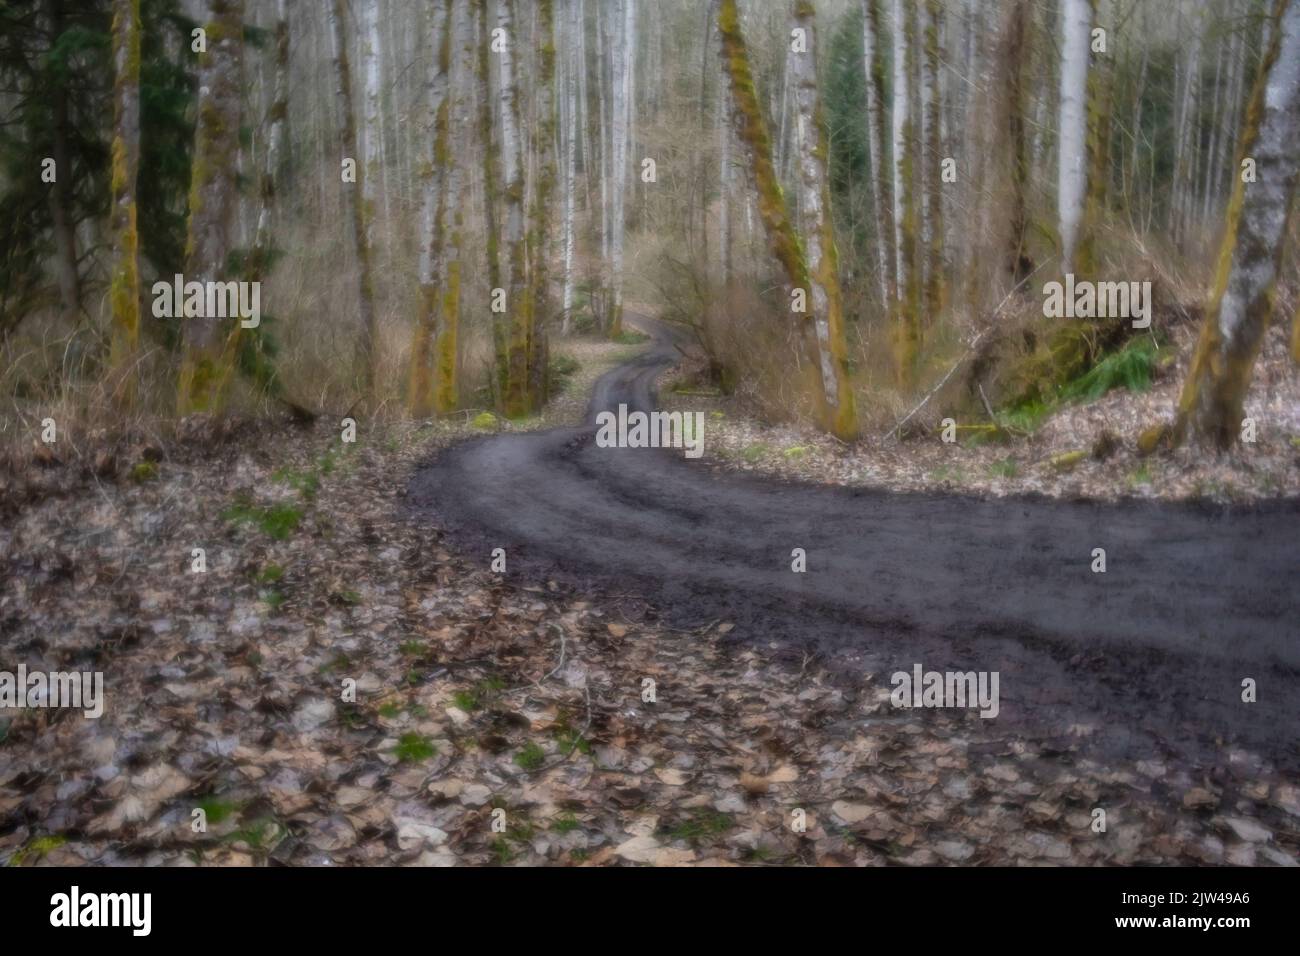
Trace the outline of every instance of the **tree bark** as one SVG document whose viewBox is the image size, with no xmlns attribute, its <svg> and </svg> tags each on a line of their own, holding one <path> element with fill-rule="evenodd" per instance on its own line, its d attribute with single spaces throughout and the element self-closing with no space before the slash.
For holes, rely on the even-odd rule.
<svg viewBox="0 0 1300 956">
<path fill-rule="evenodd" d="M 232 132 L 240 129 L 241 115 L 244 0 L 210 0 L 210 19 L 206 25 L 207 50 L 199 59 L 199 94 L 190 196 L 186 262 L 186 281 L 222 282 L 232 244 L 232 226 L 238 198 L 236 174 L 239 137 Z M 240 320 L 208 316 L 184 318 L 184 347 L 179 379 L 178 412 L 182 415 L 197 412 L 218 412 L 222 409 L 239 339 Z"/>
<path fill-rule="evenodd" d="M 807 52 L 793 52 L 790 58 L 792 89 L 803 135 L 798 158 L 798 187 L 805 233 L 805 252 L 816 358 L 821 388 L 820 415 L 822 427 L 843 440 L 855 439 L 858 427 L 853 389 L 845 368 L 846 350 L 841 289 L 838 274 L 838 256 L 834 240 L 828 163 L 829 143 L 817 81 L 817 49 L 816 12 L 812 0 L 795 0 L 792 19 L 795 29 L 805 30 Z"/>
<path fill-rule="evenodd" d="M 345 18 L 347 9 L 346 0 L 331 0 L 330 14 L 335 44 L 336 91 L 341 117 L 339 134 L 342 158 L 352 158 L 357 164 L 355 183 L 343 183 L 346 196 L 345 208 L 349 216 L 358 270 L 358 300 L 361 334 L 358 351 L 359 373 L 363 394 L 369 399 L 374 399 L 374 369 L 376 358 L 376 324 L 373 297 L 373 281 L 371 269 L 371 249 L 369 239 L 369 216 L 363 198 L 365 194 L 365 168 L 357 152 L 357 136 Z"/>
<path fill-rule="evenodd" d="M 1227 215 L 1227 228 L 1220 250 L 1215 288 L 1181 397 L 1174 435 L 1178 440 L 1189 438 L 1224 450 L 1235 444 L 1241 434 L 1244 403 L 1255 361 L 1273 312 L 1275 287 L 1300 171 L 1295 144 L 1300 138 L 1300 1 L 1277 0 L 1272 18 L 1279 28 L 1274 29 L 1259 82 L 1246 116 L 1242 153 L 1256 161 L 1256 182 L 1245 183 L 1239 169 Z"/>
<path fill-rule="evenodd" d="M 112 316 L 112 334 L 110 352 L 110 390 L 119 408 L 128 409 L 135 403 L 137 376 L 136 364 L 140 319 L 139 245 L 136 192 L 139 161 L 140 123 L 140 68 L 141 30 L 139 0 L 114 0 L 112 31 L 114 71 L 114 109 L 112 155 L 110 229 L 113 257 L 109 296 Z"/>
</svg>

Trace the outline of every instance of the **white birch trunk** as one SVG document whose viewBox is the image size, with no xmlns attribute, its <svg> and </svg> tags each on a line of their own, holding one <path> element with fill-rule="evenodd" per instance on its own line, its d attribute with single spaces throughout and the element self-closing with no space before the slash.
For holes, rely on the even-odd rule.
<svg viewBox="0 0 1300 956">
<path fill-rule="evenodd" d="M 1086 125 L 1087 81 L 1089 64 L 1090 10 L 1088 0 L 1061 0 L 1061 26 L 1062 30 L 1059 126 L 1058 187 L 1058 216 L 1062 250 L 1062 273 L 1071 273 L 1078 244 L 1086 194 L 1088 165 L 1086 145 Z"/>
<path fill-rule="evenodd" d="M 580 19 L 581 9 L 579 0 L 568 0 L 568 34 L 564 47 L 566 51 L 564 92 L 566 111 L 564 127 L 565 143 L 564 229 L 563 334 L 569 334 L 574 304 L 574 279 L 573 268 L 575 245 L 574 219 L 575 215 L 576 163 L 578 132 L 578 87 Z"/>
</svg>

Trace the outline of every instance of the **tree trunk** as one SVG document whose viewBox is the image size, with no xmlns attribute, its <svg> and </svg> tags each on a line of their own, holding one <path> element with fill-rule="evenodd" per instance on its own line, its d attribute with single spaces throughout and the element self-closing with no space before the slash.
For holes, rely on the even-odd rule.
<svg viewBox="0 0 1300 956">
<path fill-rule="evenodd" d="M 70 184 L 72 180 L 71 155 L 68 140 L 68 98 L 63 79 L 55 76 L 50 94 L 52 105 L 51 128 L 53 158 L 55 162 L 56 178 L 48 190 L 56 255 L 55 268 L 62 312 L 65 319 L 75 324 L 81 309 L 75 230 L 70 204 Z M 52 44 L 59 42 L 65 29 L 62 0 L 45 0 Z"/>
<path fill-rule="evenodd" d="M 930 325 L 937 323 L 944 304 L 944 240 L 942 206 L 940 115 L 942 106 L 939 96 L 940 51 L 939 40 L 942 18 L 942 9 L 938 0 L 925 0 L 923 11 L 924 34 L 923 39 L 922 104 L 923 133 L 925 224 L 925 285 L 924 290 L 925 322 Z"/>
<path fill-rule="evenodd" d="M 563 334 L 569 333 L 574 305 L 574 277 L 576 165 L 578 133 L 578 80 L 581 21 L 580 17 L 581 9 L 580 0 L 568 0 L 568 11 L 564 88 L 564 95 L 566 104 L 564 134 L 564 218 L 563 241 L 564 270 L 563 285 Z"/>
<path fill-rule="evenodd" d="M 1087 0 L 1062 0 L 1061 9 L 1062 35 L 1059 122 L 1059 144 L 1058 213 L 1061 248 L 1061 272 L 1065 274 L 1073 272 L 1079 245 L 1087 190 L 1088 160 L 1086 144 L 1087 126 L 1087 97 L 1091 11 Z"/>
<path fill-rule="evenodd" d="M 442 271 L 445 234 L 450 152 L 450 132 L 448 91 L 452 48 L 452 27 L 449 21 L 451 0 L 433 0 L 430 29 L 433 54 L 430 58 L 425 83 L 430 122 L 429 151 L 421 165 L 422 192 L 418 311 L 411 353 L 407 395 L 408 410 L 414 417 L 427 417 L 433 410 L 433 356 L 438 330 L 439 290 L 445 277 Z"/>
<path fill-rule="evenodd" d="M 483 158 L 483 211 L 488 280 L 491 293 L 503 288 L 500 254 L 500 220 L 498 207 L 501 189 L 498 175 L 501 159 L 493 115 L 490 58 L 490 21 L 488 15 L 488 0 L 473 0 L 478 28 L 478 61 L 477 66 L 478 104 L 478 135 Z M 508 335 L 505 316 L 493 311 L 490 318 L 495 360 L 495 373 L 493 377 L 493 396 L 498 408 L 504 407 L 508 367 Z"/>
<path fill-rule="evenodd" d="M 357 154 L 357 134 L 352 95 L 352 82 L 345 22 L 347 0 L 331 0 L 330 14 L 335 43 L 336 91 L 341 117 L 339 134 L 342 158 L 350 158 L 357 162 L 356 183 L 344 184 L 346 196 L 345 208 L 350 219 L 358 272 L 358 300 L 361 331 L 358 359 L 360 366 L 359 375 L 363 394 L 369 399 L 374 399 L 374 369 L 376 357 L 376 324 L 374 308 L 369 235 L 369 216 L 363 198 L 365 194 L 365 169 Z"/>
<path fill-rule="evenodd" d="M 504 38 L 503 49 L 499 56 L 499 71 L 502 143 L 502 180 L 506 202 L 505 243 L 507 252 L 509 321 L 507 373 L 503 411 L 513 419 L 529 414 L 529 350 L 533 302 L 527 273 L 524 154 L 520 126 L 520 107 L 515 71 L 520 40 L 515 27 L 515 0 L 497 0 L 497 24 Z"/>
<path fill-rule="evenodd" d="M 631 108 L 629 97 L 632 92 L 629 49 L 632 39 L 630 32 L 633 21 L 632 0 L 620 0 L 615 6 L 616 16 L 611 32 L 612 92 L 611 151 L 612 155 L 610 193 L 611 213 L 609 269 L 609 308 L 608 335 L 615 338 L 622 333 L 623 282 L 626 198 Z"/>
<path fill-rule="evenodd" d="M 781 267 L 785 281 L 786 303 L 793 303 L 799 291 L 816 301 L 814 279 L 774 168 L 772 146 L 756 93 L 747 47 L 741 32 L 736 0 L 715 0 L 722 63 L 730 88 L 730 99 L 738 146 L 744 150 L 757 192 L 758 208 L 774 256 Z M 812 321 L 806 321 L 807 313 L 797 321 L 795 332 L 802 340 L 801 354 L 809 360 L 816 377 L 816 395 L 823 428 L 848 439 L 856 429 L 853 401 L 835 338 L 843 336 L 833 319 L 830 286 L 823 285 L 828 364 L 834 379 L 826 381 L 815 313 Z M 820 208 L 825 220 L 815 243 L 819 283 L 833 282 L 834 248 L 829 232 L 829 210 L 824 187 L 820 192 Z M 839 400 L 839 406 L 832 405 L 826 397 L 833 392 Z M 812 165 L 825 160 L 825 149 Z M 809 53 L 808 69 L 816 70 Z M 805 13 L 806 22 L 812 23 L 812 13 Z M 810 4 L 800 3 L 798 9 L 811 8 Z M 811 91 L 815 108 L 815 83 Z M 810 171 L 814 178 L 825 173 L 821 173 Z M 818 143 L 825 132 L 818 131 Z"/>
<path fill-rule="evenodd" d="M 1215 288 L 1181 398 L 1174 435 L 1225 449 L 1235 444 L 1241 434 L 1244 403 L 1254 364 L 1273 312 L 1275 287 L 1300 170 L 1295 144 L 1300 138 L 1300 1 L 1278 0 L 1272 19 L 1277 22 L 1257 87 L 1248 110 L 1241 152 L 1256 161 L 1256 182 L 1244 183 L 1239 172 L 1227 214 L 1227 227 L 1219 255 Z"/>
<path fill-rule="evenodd" d="M 363 147 L 365 172 L 363 197 L 367 228 L 367 241 L 373 250 L 375 242 L 373 225 L 378 211 L 383 171 L 383 116 L 381 98 L 381 76 L 380 71 L 381 47 L 378 0 L 362 0 L 363 24 L 364 32 L 361 38 L 364 87 L 364 110 Z M 386 222 L 388 218 L 386 190 L 383 196 Z"/>
<path fill-rule="evenodd" d="M 110 389 L 118 406 L 126 410 L 134 404 L 138 374 L 135 366 L 140 326 L 140 287 L 136 189 L 139 160 L 140 124 L 140 68 L 141 30 L 139 0 L 114 0 L 112 31 L 114 71 L 114 109 L 112 155 L 110 229 L 113 257 L 109 296 L 112 316 L 112 332 L 110 356 Z"/>
<path fill-rule="evenodd" d="M 186 254 L 186 281 L 210 282 L 223 281 L 231 246 L 231 231 L 238 198 L 236 174 L 239 138 L 231 132 L 240 129 L 241 116 L 244 0 L 210 0 L 206 52 L 200 55 L 198 84 L 200 92 L 197 113 Z M 220 412 L 237 350 L 240 320 L 210 316 L 184 318 L 184 349 L 179 378 L 178 411 L 181 415 L 197 412 Z"/>
<path fill-rule="evenodd" d="M 845 368 L 846 350 L 841 290 L 838 275 L 838 256 L 834 239 L 828 163 L 829 143 L 817 82 L 817 50 L 816 13 L 811 0 L 795 0 L 792 22 L 795 28 L 805 30 L 807 52 L 794 52 L 790 58 L 792 88 L 803 134 L 798 157 L 798 188 L 805 230 L 805 251 L 809 294 L 821 392 L 819 406 L 821 426 L 844 441 L 856 438 L 858 428 L 853 389 Z"/>
<path fill-rule="evenodd" d="M 1030 11 L 1029 0 L 1014 0 L 1007 32 L 1005 61 L 1007 127 L 1011 160 L 1010 233 L 1006 261 L 1006 271 L 1013 287 L 1018 286 L 1034 269 L 1026 247 L 1028 220 L 1026 202 L 1030 171 L 1025 119 L 1025 62 L 1027 58 L 1027 31 Z"/>
<path fill-rule="evenodd" d="M 446 172 L 442 185 L 444 193 L 444 228 L 450 230 L 441 243 L 443 261 L 439 271 L 443 278 L 443 293 L 440 300 L 440 320 L 436 344 L 436 383 L 434 409 L 440 415 L 446 415 L 459 407 L 460 327 L 460 308 L 465 240 L 464 211 L 466 200 L 463 195 L 472 127 L 468 91 L 474 70 L 474 43 L 469 17 L 468 0 L 451 0 L 448 30 L 451 35 L 449 130 Z"/>
<path fill-rule="evenodd" d="M 864 59 L 870 176 L 870 192 L 879 275 L 879 288 L 882 310 L 888 315 L 895 297 L 895 267 L 893 261 L 894 237 L 890 180 L 886 174 L 884 93 L 885 87 L 884 57 L 880 55 L 883 32 L 881 26 L 880 0 L 863 0 L 864 28 Z"/>
<path fill-rule="evenodd" d="M 911 111 L 912 79 L 915 72 L 915 11 L 910 0 L 893 0 L 893 69 L 894 75 L 892 125 L 893 139 L 893 186 L 896 274 L 895 362 L 898 385 L 908 387 L 914 379 L 920 339 L 919 309 L 920 287 L 917 274 L 915 169 L 914 164 L 916 139 Z"/>
<path fill-rule="evenodd" d="M 528 343 L 529 355 L 528 401 L 529 411 L 537 411 L 546 401 L 547 375 L 545 336 L 552 309 L 550 282 L 550 259 L 553 203 L 557 174 L 555 131 L 556 96 L 555 92 L 556 54 L 554 27 L 554 0 L 535 0 L 537 17 L 536 99 L 537 121 L 537 175 L 532 197 L 532 239 L 530 243 L 533 259 L 530 275 L 532 301 Z"/>
</svg>

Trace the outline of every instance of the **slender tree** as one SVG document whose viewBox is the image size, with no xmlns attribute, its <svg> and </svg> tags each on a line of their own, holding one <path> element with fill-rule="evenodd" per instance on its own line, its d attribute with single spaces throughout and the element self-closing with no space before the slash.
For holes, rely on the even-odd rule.
<svg viewBox="0 0 1300 956">
<path fill-rule="evenodd" d="M 452 31 L 449 24 L 451 0 L 433 0 L 431 12 L 431 35 L 433 54 L 429 59 L 426 77 L 426 92 L 430 121 L 428 148 L 420 173 L 422 193 L 418 312 L 412 346 L 407 398 L 409 412 L 418 417 L 428 416 L 433 409 L 433 356 L 437 334 L 440 287 L 445 278 L 441 272 L 449 191 L 446 184 L 451 160 L 448 86 L 452 53 Z"/>
<path fill-rule="evenodd" d="M 1074 271 L 1079 244 L 1087 189 L 1088 164 L 1087 145 L 1087 95 L 1091 14 L 1088 0 L 1061 0 L 1061 75 L 1060 79 L 1058 211 L 1061 248 L 1061 272 L 1068 273 Z"/>
<path fill-rule="evenodd" d="M 1300 139 L 1300 1 L 1276 0 L 1271 18 L 1275 25 L 1245 122 L 1239 157 L 1254 163 L 1254 180 L 1244 170 L 1239 174 L 1227 212 L 1227 226 L 1219 254 L 1215 286 L 1181 397 L 1174 432 L 1176 441 L 1188 438 L 1223 449 L 1233 446 L 1241 435 L 1243 408 L 1255 361 L 1274 308 L 1274 289 L 1284 249 L 1288 221 L 1294 205 L 1300 165 L 1295 146 Z"/>
<path fill-rule="evenodd" d="M 237 166 L 238 137 L 230 132 L 240 128 L 241 116 L 244 0 L 210 0 L 210 19 L 206 26 L 206 50 L 199 59 L 199 97 L 190 196 L 186 264 L 187 280 L 205 282 L 223 281 L 232 244 L 232 226 L 238 199 Z M 240 321 L 203 315 L 184 319 L 184 346 L 179 378 L 178 411 L 182 414 L 221 411 L 238 346 Z"/>
<path fill-rule="evenodd" d="M 813 313 L 802 312 L 795 330 L 803 343 L 802 353 L 808 359 L 816 379 L 816 393 L 822 427 L 846 439 L 856 433 L 856 415 L 846 373 L 841 364 L 843 353 L 835 339 L 843 334 L 832 317 L 830 285 L 823 285 L 825 319 L 820 331 L 817 326 L 814 281 L 804 249 L 777 178 L 769 134 L 755 90 L 748 49 L 742 33 L 736 0 L 719 0 L 717 11 L 721 58 L 730 91 L 730 101 L 738 144 L 744 153 L 757 191 L 757 206 L 774 255 L 784 274 L 787 302 L 794 303 L 802 296 L 813 299 Z M 829 284 L 835 266 L 833 245 L 823 227 L 816 244 L 819 281 Z M 830 214 L 824 188 L 817 189 L 819 173 L 815 167 L 825 161 L 825 145 L 809 148 L 811 187 L 819 194 L 822 214 L 828 221 Z M 800 4 L 798 9 L 806 23 L 812 22 L 811 4 Z M 807 106 L 816 111 L 815 84 Z M 823 128 L 818 134 L 818 145 L 825 135 Z M 839 404 L 828 398 L 833 392 Z"/>
<path fill-rule="evenodd" d="M 868 138 L 868 160 L 870 167 L 870 190 L 872 214 L 875 225 L 874 244 L 877 252 L 881 306 L 887 312 L 891 310 L 895 295 L 895 271 L 893 262 L 894 240 L 891 191 L 884 148 L 886 113 L 884 108 L 886 83 L 885 76 L 885 59 L 882 55 L 882 29 L 881 0 L 863 0 L 864 60 Z"/>
<path fill-rule="evenodd" d="M 792 13 L 793 32 L 802 30 L 807 47 L 794 50 L 790 59 L 792 89 L 803 135 L 799 144 L 798 187 L 805 233 L 803 248 L 807 274 L 815 350 L 821 388 L 821 423 L 827 430 L 844 440 L 856 437 L 858 427 L 854 394 L 845 367 L 846 352 L 843 310 L 832 216 L 828 163 L 830 147 L 817 80 L 817 45 L 816 12 L 812 0 L 795 0 Z"/>
<path fill-rule="evenodd" d="M 119 406 L 128 407 L 134 403 L 137 374 L 135 366 L 140 324 L 140 286 L 136 188 L 139 162 L 140 123 L 140 76 L 141 30 L 139 0 L 115 0 L 113 9 L 114 111 L 112 157 L 110 230 L 113 250 L 113 264 L 110 285 L 110 304 L 112 315 L 112 333 L 110 357 L 111 388 Z"/>
<path fill-rule="evenodd" d="M 358 156 L 357 135 L 346 27 L 347 0 L 331 0 L 330 16 L 335 44 L 335 66 L 336 92 L 341 120 L 339 132 L 342 161 L 355 164 L 355 182 L 345 182 L 345 206 L 350 222 L 358 274 L 358 301 L 361 331 L 358 353 L 362 391 L 368 397 L 373 397 L 374 369 L 376 358 L 376 322 L 374 304 L 371 247 L 369 237 L 369 215 L 364 198 L 366 194 L 364 165 Z"/>
</svg>

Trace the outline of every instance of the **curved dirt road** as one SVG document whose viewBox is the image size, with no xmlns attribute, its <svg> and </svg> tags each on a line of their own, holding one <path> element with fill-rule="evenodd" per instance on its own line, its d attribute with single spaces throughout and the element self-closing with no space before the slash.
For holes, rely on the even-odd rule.
<svg viewBox="0 0 1300 956">
<path fill-rule="evenodd" d="M 656 336 L 651 347 L 598 381 L 584 428 L 482 438 L 449 448 L 417 473 L 411 491 L 417 508 L 450 531 L 452 545 L 488 559 L 492 548 L 506 548 L 511 578 L 525 583 L 554 578 L 609 593 L 640 593 L 665 616 L 684 623 L 724 618 L 738 623 L 732 637 L 821 649 L 837 668 L 876 673 L 876 685 L 889 687 L 889 674 L 913 669 L 1000 672 L 1001 730 L 1056 734 L 1082 723 L 1095 726 L 1090 747 L 1133 757 L 1183 758 L 1195 767 L 1222 763 L 1229 742 L 1240 742 L 1280 769 L 1300 769 L 1297 727 L 1300 710 L 1300 501 L 1237 509 L 1146 503 L 1105 504 L 1022 498 L 985 500 L 957 495 L 903 494 L 792 484 L 720 473 L 673 450 L 597 448 L 595 413 L 625 403 L 632 409 L 653 409 L 655 378 L 678 359 L 670 329 L 643 318 L 637 322 Z M 1242 679 L 1256 680 L 1258 703 L 1241 702 Z M 791 572 L 791 550 L 807 552 L 807 573 Z M 1091 572 L 1091 552 L 1106 549 L 1107 573 Z"/>
</svg>

